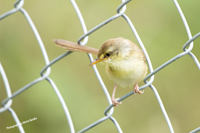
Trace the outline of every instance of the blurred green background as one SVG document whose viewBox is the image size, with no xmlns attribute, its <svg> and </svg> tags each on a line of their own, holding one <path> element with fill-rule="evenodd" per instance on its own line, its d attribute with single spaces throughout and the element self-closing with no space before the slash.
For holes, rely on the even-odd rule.
<svg viewBox="0 0 200 133">
<path fill-rule="evenodd" d="M 158 67 L 173 57 L 182 52 L 182 47 L 188 39 L 183 23 L 173 2 L 174 1 L 138 0 L 133 0 L 127 5 L 127 9 L 125 13 L 131 20 L 136 28 L 144 44 L 152 62 L 154 69 Z M 104 116 L 103 112 L 107 108 L 108 103 L 91 67 L 87 54 L 83 53 L 74 53 L 59 61 L 51 67 L 51 72 L 50 76 L 58 87 L 66 103 L 71 115 L 76 132 L 91 124 Z M 185 133 L 191 131 L 200 126 L 200 72 L 190 56 L 186 55 L 168 66 L 156 74 L 153 84 L 157 89 L 163 102 L 174 129 L 175 133 Z M 41 69 L 46 66 L 40 49 L 35 37 L 24 16 L 18 12 L 0 21 L 0 59 L 9 81 L 12 93 L 39 77 Z M 51 39 L 59 38 L 75 42 L 83 33 L 80 22 L 72 5 L 69 0 L 61 0 L 59 1 L 47 0 L 41 1 L 25 1 L 24 8 L 29 14 L 35 25 L 39 33 L 47 51 L 50 61 L 54 59 L 67 51 L 55 46 Z M 65 114 L 57 97 L 54 91 L 48 82 L 45 80 L 33 86 L 13 99 L 12 107 L 22 122 L 36 117 L 38 119 L 23 125 L 27 133 L 37 132 L 38 133 L 53 133 L 57 132 L 62 133 L 70 132 Z M 124 133 L 169 133 L 168 127 L 154 94 L 150 88 L 146 88 L 144 94 L 132 96 L 124 100 L 122 105 L 116 107 L 113 116 L 118 122 Z M 121 1 L 111 0 L 107 1 L 97 0 L 85 0 L 83 1 L 76 1 L 84 18 L 88 30 L 94 27 L 110 17 L 116 14 L 116 9 L 121 3 Z M 89 36 L 88 46 L 99 48 L 104 41 L 110 38 L 121 37 L 129 39 L 138 44 L 130 28 L 124 19 L 120 17 L 95 32 Z M 200 0 L 178 0 L 179 3 L 190 27 L 193 36 L 200 31 Z M 7 129 L 5 128 L 16 124 L 12 115 L 7 111 L 0 114 L 0 133 L 12 133 L 19 132 L 17 128 Z M 111 120 L 107 120 L 87 132 L 89 133 L 118 132 Z M 97 65 L 100 73 L 111 95 L 114 86 L 114 82 L 108 79 L 103 65 Z M 0 15 L 12 9 L 14 0 L 0 0 Z M 134 88 L 123 88 L 117 87 L 116 97 L 120 97 L 130 92 Z M 200 37 L 194 43 L 193 53 L 200 59 Z M 3 101 L 7 96 L 2 78 L 0 80 L 0 101 Z"/>
</svg>

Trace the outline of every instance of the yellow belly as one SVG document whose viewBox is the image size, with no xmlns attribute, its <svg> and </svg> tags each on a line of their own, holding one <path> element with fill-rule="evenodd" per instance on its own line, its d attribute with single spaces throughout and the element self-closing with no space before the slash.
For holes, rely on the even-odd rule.
<svg viewBox="0 0 200 133">
<path fill-rule="evenodd" d="M 143 80 L 147 73 L 147 67 L 145 62 L 141 61 L 138 61 L 134 62 L 126 62 L 128 63 L 121 62 L 120 64 L 108 65 L 106 67 L 106 71 L 109 78 L 122 87 L 126 87 L 130 86 L 130 87 L 134 85 L 136 83 L 141 82 L 139 81 Z"/>
</svg>

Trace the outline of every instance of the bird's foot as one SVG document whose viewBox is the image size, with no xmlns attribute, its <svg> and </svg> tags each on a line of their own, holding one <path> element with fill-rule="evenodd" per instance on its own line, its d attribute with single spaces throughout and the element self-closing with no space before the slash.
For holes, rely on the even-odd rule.
<svg viewBox="0 0 200 133">
<path fill-rule="evenodd" d="M 137 94 L 141 94 L 145 92 L 144 91 L 140 91 L 139 88 L 138 84 L 136 83 L 134 86 L 134 94 L 139 93 Z"/>
<path fill-rule="evenodd" d="M 112 99 L 111 99 L 114 106 L 118 106 L 118 105 L 123 103 L 121 102 L 116 101 L 120 98 L 116 98 L 116 100 L 113 96 Z"/>
</svg>

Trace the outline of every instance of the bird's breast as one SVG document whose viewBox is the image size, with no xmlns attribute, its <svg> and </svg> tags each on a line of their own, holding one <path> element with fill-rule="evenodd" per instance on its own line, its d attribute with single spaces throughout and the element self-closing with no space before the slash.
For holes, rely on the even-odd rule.
<svg viewBox="0 0 200 133">
<path fill-rule="evenodd" d="M 125 87 L 132 86 L 136 83 L 140 82 L 146 75 L 147 71 L 147 67 L 145 62 L 140 60 L 133 60 L 129 61 L 123 60 L 125 61 L 120 61 L 114 62 L 111 64 L 107 64 L 106 68 L 106 72 L 109 78 L 122 87 Z"/>
</svg>

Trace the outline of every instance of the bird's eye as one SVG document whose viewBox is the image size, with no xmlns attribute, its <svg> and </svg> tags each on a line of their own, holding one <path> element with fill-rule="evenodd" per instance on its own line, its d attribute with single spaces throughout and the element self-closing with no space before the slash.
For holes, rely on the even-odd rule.
<svg viewBox="0 0 200 133">
<path fill-rule="evenodd" d="M 110 53 L 106 53 L 105 57 L 110 57 Z"/>
</svg>

